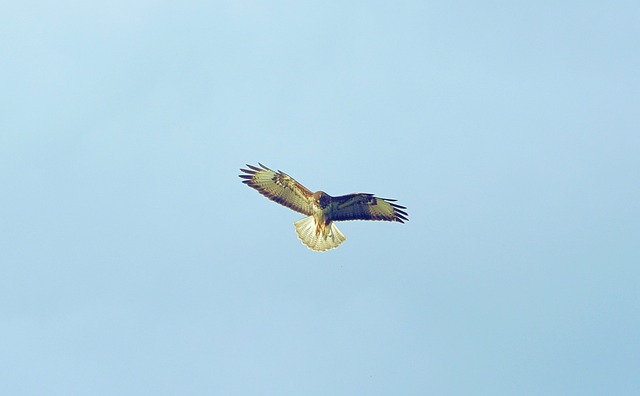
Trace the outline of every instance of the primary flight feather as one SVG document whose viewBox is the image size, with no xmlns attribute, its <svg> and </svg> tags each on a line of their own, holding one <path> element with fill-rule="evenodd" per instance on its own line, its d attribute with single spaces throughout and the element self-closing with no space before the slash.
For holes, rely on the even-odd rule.
<svg viewBox="0 0 640 396">
<path fill-rule="evenodd" d="M 367 193 L 356 193 L 333 197 L 322 191 L 313 192 L 282 171 L 274 171 L 259 163 L 259 167 L 247 165 L 248 169 L 241 169 L 244 174 L 239 175 L 247 185 L 253 188 L 266 197 L 291 209 L 308 216 L 294 223 L 296 231 L 301 241 L 311 249 L 317 251 L 323 251 L 338 247 L 346 238 L 335 225 L 334 221 L 359 220 L 372 220 L 393 221 L 403 223 L 408 220 L 408 213 L 403 210 L 407 207 L 396 204 L 394 199 L 381 198 Z"/>
</svg>

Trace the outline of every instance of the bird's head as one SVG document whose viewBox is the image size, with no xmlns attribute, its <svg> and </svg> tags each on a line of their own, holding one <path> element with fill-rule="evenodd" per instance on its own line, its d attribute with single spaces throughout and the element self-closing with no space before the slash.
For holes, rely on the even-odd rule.
<svg viewBox="0 0 640 396">
<path fill-rule="evenodd" d="M 331 196 L 326 193 L 322 191 L 318 191 L 313 194 L 314 203 L 315 202 L 320 208 L 324 208 L 328 206 L 331 201 Z"/>
</svg>

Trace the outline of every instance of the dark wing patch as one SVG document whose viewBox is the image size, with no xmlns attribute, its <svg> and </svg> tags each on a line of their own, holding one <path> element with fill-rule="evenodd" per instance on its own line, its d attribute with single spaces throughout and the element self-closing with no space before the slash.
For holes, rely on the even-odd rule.
<svg viewBox="0 0 640 396">
<path fill-rule="evenodd" d="M 280 171 L 274 171 L 259 163 L 260 167 L 253 166 L 247 164 L 248 169 L 239 169 L 245 173 L 238 176 L 244 180 L 242 182 L 253 188 L 266 197 L 291 209 L 309 216 L 315 212 L 312 203 L 312 197 L 313 193 L 288 175 Z"/>
<path fill-rule="evenodd" d="M 362 193 L 356 193 L 342 196 L 333 197 L 331 207 L 327 215 L 330 220 L 338 221 L 345 220 L 370 220 L 393 221 L 403 223 L 408 220 L 408 213 L 404 210 L 406 207 L 393 203 L 397 200 L 377 197 L 372 194 Z"/>
</svg>

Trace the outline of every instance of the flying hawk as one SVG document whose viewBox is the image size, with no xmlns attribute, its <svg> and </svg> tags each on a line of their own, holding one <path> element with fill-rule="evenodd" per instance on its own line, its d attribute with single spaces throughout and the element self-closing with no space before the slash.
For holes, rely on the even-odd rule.
<svg viewBox="0 0 640 396">
<path fill-rule="evenodd" d="M 262 164 L 258 167 L 246 164 L 249 169 L 240 169 L 244 174 L 239 175 L 247 185 L 253 188 L 266 197 L 291 209 L 308 216 L 294 223 L 299 239 L 312 250 L 323 251 L 338 247 L 346 238 L 335 225 L 333 221 L 358 220 L 373 220 L 394 221 L 402 223 L 408 221 L 406 207 L 395 204 L 395 199 L 380 198 L 368 193 L 356 193 L 333 197 L 322 191 L 312 192 L 284 172 L 272 170 Z"/>
</svg>

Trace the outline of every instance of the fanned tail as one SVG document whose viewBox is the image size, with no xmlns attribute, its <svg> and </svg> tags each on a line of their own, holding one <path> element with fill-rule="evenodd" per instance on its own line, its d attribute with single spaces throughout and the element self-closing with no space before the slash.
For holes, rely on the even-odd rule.
<svg viewBox="0 0 640 396">
<path fill-rule="evenodd" d="M 314 216 L 310 216 L 294 222 L 294 225 L 299 238 L 306 246 L 315 251 L 325 251 L 337 247 L 346 240 L 346 238 L 335 225 L 332 221 L 325 226 L 317 226 Z"/>
</svg>

